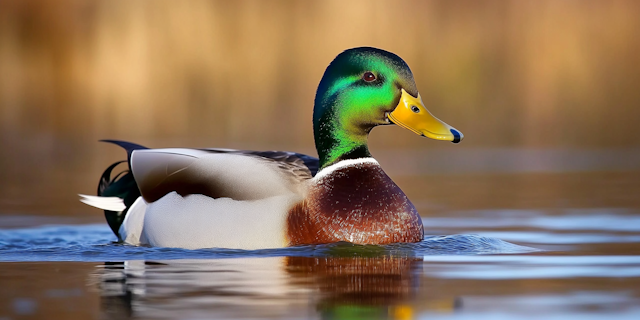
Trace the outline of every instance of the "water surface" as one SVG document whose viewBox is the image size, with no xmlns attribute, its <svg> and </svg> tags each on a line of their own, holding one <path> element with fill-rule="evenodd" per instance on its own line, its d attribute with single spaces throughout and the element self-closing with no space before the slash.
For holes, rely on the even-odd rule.
<svg viewBox="0 0 640 320">
<path fill-rule="evenodd" d="M 470 201 L 457 207 L 443 207 L 446 197 L 437 197 L 441 205 L 413 195 L 421 183 L 400 180 L 421 211 L 432 213 L 422 218 L 429 236 L 421 243 L 380 246 L 359 246 L 346 243 L 253 251 L 221 249 L 186 250 L 182 249 L 138 247 L 114 243 L 115 238 L 104 223 L 88 223 L 83 219 L 12 215 L 2 216 L 0 234 L 0 319 L 47 318 L 98 319 L 436 319 L 444 318 L 475 319 L 543 318 L 548 319 L 592 319 L 600 318 L 637 319 L 640 315 L 640 215 L 636 206 L 586 206 L 587 200 L 566 196 L 551 198 L 553 193 L 544 194 L 537 203 L 526 201 L 514 204 L 513 199 L 487 198 L 480 201 L 459 187 L 461 197 Z M 526 183 L 527 187 L 557 188 L 557 179 L 549 182 Z M 552 208 L 541 204 L 562 203 Z M 494 177 L 504 183 L 506 177 Z"/>
</svg>

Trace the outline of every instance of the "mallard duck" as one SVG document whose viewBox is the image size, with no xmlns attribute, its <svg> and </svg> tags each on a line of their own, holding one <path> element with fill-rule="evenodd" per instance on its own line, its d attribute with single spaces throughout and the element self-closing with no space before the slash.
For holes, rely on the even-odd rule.
<svg viewBox="0 0 640 320">
<path fill-rule="evenodd" d="M 106 169 L 100 179 L 97 196 L 80 195 L 82 202 L 104 210 L 108 224 L 120 241 L 130 244 L 194 249 L 211 247 L 245 249 L 273 248 L 344 241 L 359 244 L 381 244 L 422 241 L 424 232 L 420 215 L 407 197 L 370 154 L 367 143 L 369 133 L 375 126 L 395 124 L 422 136 L 456 143 L 463 139 L 462 133 L 436 118 L 425 108 L 408 65 L 394 53 L 370 47 L 348 49 L 338 55 L 327 68 L 318 87 L 314 103 L 313 124 L 315 143 L 319 158 L 292 152 L 270 151 L 263 152 L 222 149 L 188 149 L 184 148 L 150 149 L 129 142 L 105 140 L 125 148 L 128 160 L 115 163 Z M 111 178 L 114 167 L 125 161 L 130 168 Z"/>
</svg>

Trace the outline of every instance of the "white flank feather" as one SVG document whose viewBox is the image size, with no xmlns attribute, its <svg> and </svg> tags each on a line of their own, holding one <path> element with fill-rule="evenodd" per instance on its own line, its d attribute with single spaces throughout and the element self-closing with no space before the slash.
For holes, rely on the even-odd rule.
<svg viewBox="0 0 640 320">
<path fill-rule="evenodd" d="M 106 197 L 94 196 L 79 194 L 80 198 L 80 201 L 86 204 L 100 209 L 119 212 L 124 210 L 126 207 L 122 199 L 115 197 Z"/>
</svg>

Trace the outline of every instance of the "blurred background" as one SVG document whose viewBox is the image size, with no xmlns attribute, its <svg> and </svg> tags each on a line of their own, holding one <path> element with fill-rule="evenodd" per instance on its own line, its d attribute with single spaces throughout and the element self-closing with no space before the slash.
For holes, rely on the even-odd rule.
<svg viewBox="0 0 640 320">
<path fill-rule="evenodd" d="M 634 195 L 619 195 L 639 178 L 640 149 L 640 1 L 356 1 L 49 1 L 1 0 L 0 11 L 0 215 L 28 214 L 102 219 L 98 212 L 77 202 L 77 193 L 94 193 L 99 175 L 106 166 L 126 156 L 118 147 L 96 142 L 100 139 L 123 139 L 151 147 L 216 147 L 265 150 L 289 150 L 315 155 L 311 119 L 314 93 L 326 66 L 340 51 L 357 46 L 375 46 L 400 55 L 412 69 L 423 99 L 430 111 L 465 134 L 465 140 L 458 145 L 424 139 L 398 127 L 376 128 L 370 136 L 370 150 L 411 198 L 417 196 L 436 200 L 422 205 L 421 214 L 464 207 L 552 207 L 569 200 L 568 207 L 637 205 Z M 408 184 L 402 177 L 425 176 L 424 182 Z M 437 188 L 430 181 L 441 182 Z"/>
</svg>

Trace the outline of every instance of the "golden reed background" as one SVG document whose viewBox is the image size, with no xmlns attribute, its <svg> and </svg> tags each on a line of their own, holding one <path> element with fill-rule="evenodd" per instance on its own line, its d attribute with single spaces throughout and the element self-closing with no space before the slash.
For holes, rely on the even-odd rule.
<svg viewBox="0 0 640 320">
<path fill-rule="evenodd" d="M 290 150 L 314 154 L 311 121 L 314 92 L 326 66 L 342 50 L 358 46 L 376 46 L 396 53 L 410 64 L 425 102 L 434 114 L 462 131 L 466 138 L 459 146 L 422 139 L 397 127 L 374 130 L 371 138 L 372 152 L 388 149 L 445 150 L 452 148 L 555 148 L 566 149 L 621 148 L 640 147 L 640 1 L 445 1 L 72 1 L 46 1 L 0 0 L 0 174 L 1 204 L 7 205 L 31 192 L 46 192 L 40 184 L 58 186 L 69 194 L 92 191 L 98 175 L 106 165 L 124 156 L 119 149 L 95 142 L 101 138 L 124 139 L 155 147 L 176 146 Z M 87 190 L 67 190 L 70 184 Z"/>
</svg>

